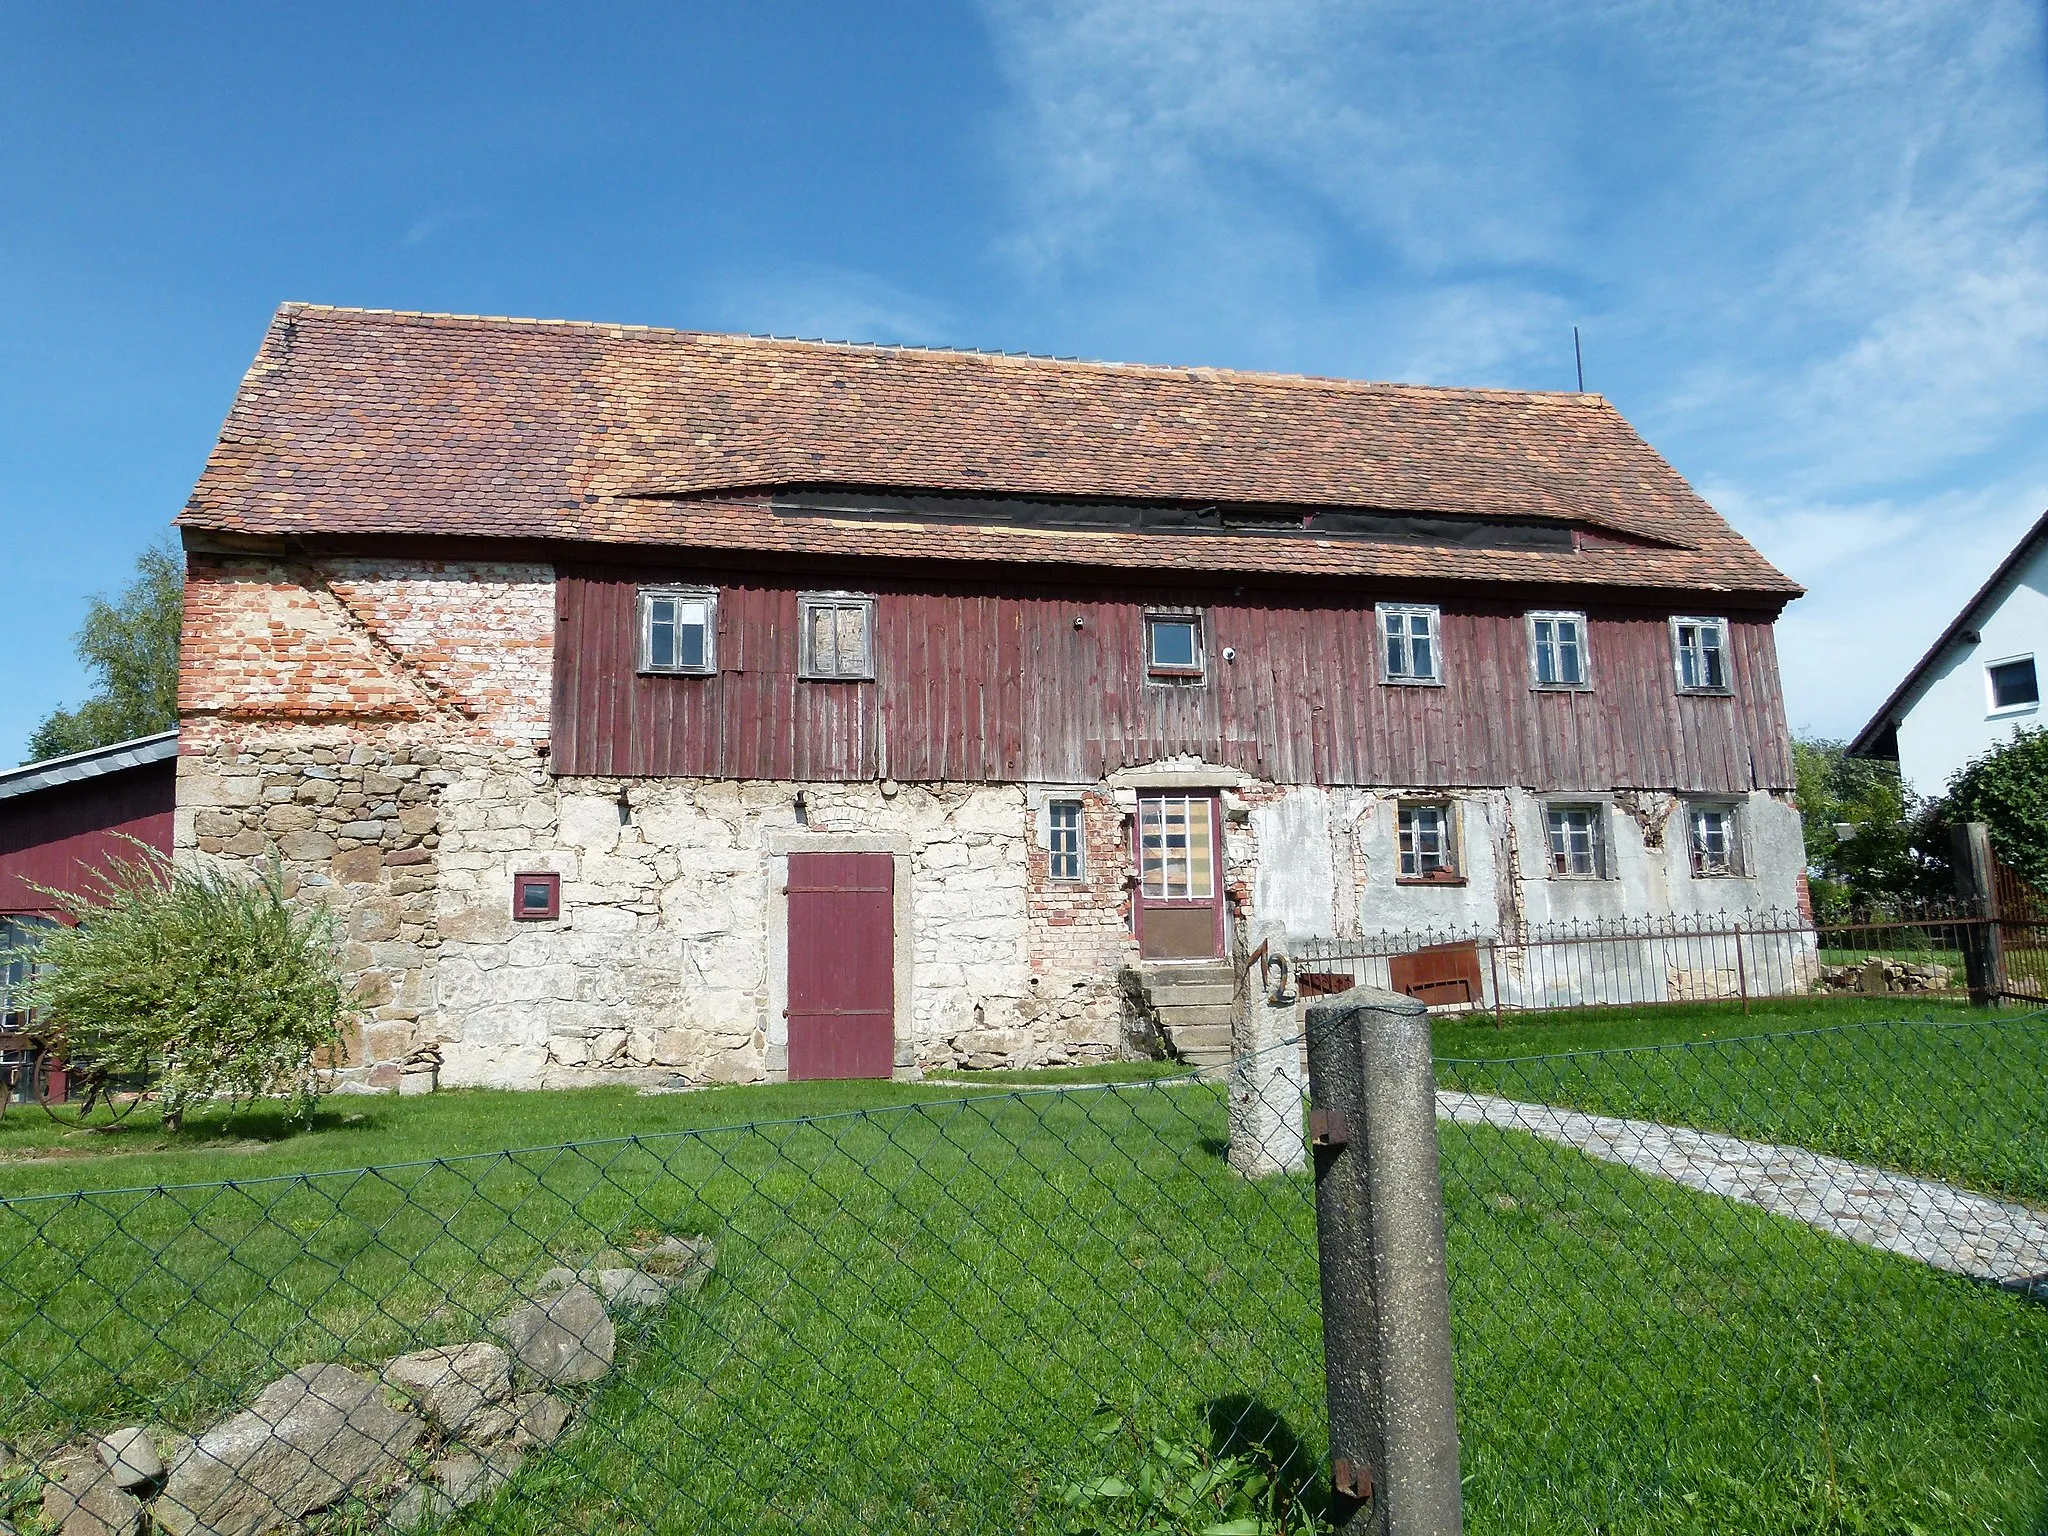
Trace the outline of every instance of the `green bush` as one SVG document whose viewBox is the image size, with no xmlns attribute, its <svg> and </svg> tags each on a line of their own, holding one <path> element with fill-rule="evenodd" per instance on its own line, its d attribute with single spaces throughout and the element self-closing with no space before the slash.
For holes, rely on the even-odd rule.
<svg viewBox="0 0 2048 1536">
<path fill-rule="evenodd" d="M 1994 848 L 2001 859 L 2037 889 L 2048 890 L 2048 728 L 2020 728 L 2011 740 L 1974 759 L 1951 780 L 1941 808 L 1943 818 L 1950 826 L 1978 820 L 1987 824 Z"/>
<path fill-rule="evenodd" d="M 338 965 L 333 914 L 289 903 L 276 864 L 253 880 L 214 870 L 174 869 L 164 857 L 145 848 L 134 861 L 118 861 L 83 895 L 47 891 L 77 926 L 47 929 L 35 942 L 28 1000 L 38 1017 L 38 1031 L 65 1059 L 152 1081 L 171 1125 L 195 1102 L 218 1097 L 240 1102 L 281 1095 L 308 1114 L 320 1090 L 319 1063 L 338 1052 L 355 1010 Z"/>
</svg>

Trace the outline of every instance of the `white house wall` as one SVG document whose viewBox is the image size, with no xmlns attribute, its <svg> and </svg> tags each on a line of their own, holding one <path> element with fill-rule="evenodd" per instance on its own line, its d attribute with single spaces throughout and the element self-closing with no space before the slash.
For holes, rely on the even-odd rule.
<svg viewBox="0 0 2048 1536">
<path fill-rule="evenodd" d="M 1989 664 L 2025 656 L 2035 656 L 2038 671 L 2048 666 L 2048 544 L 2014 571 L 1980 614 L 1976 629 L 1982 639 L 1973 644 L 1958 640 L 1931 668 L 1899 721 L 1898 744 L 1901 773 L 1909 787 L 1920 795 L 1938 796 L 1961 767 L 2012 736 L 2019 727 L 2041 725 L 2040 705 L 2005 711 L 1992 711 L 1986 669 Z"/>
</svg>

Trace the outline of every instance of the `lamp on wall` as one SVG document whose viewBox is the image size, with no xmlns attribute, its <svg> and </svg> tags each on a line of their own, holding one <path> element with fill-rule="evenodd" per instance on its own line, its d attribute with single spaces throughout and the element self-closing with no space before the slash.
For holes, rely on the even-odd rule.
<svg viewBox="0 0 2048 1536">
<path fill-rule="evenodd" d="M 806 791 L 799 789 L 795 794 L 793 804 L 796 823 L 800 826 L 809 826 L 809 803 Z"/>
</svg>

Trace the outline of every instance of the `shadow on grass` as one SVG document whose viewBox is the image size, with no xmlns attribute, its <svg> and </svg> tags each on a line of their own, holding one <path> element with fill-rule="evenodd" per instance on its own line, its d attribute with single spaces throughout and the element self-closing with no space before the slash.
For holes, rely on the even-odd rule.
<svg viewBox="0 0 2048 1536">
<path fill-rule="evenodd" d="M 1210 1439 L 1210 1450 L 1216 1457 L 1251 1455 L 1270 1464 L 1275 1483 L 1287 1505 L 1303 1508 L 1319 1520 L 1328 1518 L 1330 1491 L 1322 1479 L 1318 1458 L 1279 1412 L 1257 1397 L 1230 1394 L 1204 1404 L 1203 1413 Z"/>
</svg>

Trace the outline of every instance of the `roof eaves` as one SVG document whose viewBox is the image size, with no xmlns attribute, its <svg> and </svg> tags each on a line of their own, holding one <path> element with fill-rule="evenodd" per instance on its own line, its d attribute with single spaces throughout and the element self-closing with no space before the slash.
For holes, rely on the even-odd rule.
<svg viewBox="0 0 2048 1536">
<path fill-rule="evenodd" d="M 1847 747 L 1848 755 L 1858 757 L 1880 756 L 1876 749 L 1885 734 L 1896 727 L 1904 700 L 1917 689 L 1924 676 L 1948 651 L 1964 630 L 1972 628 L 1979 611 L 2024 561 L 2048 538 L 2048 512 L 2043 513 L 1897 686 Z"/>
<path fill-rule="evenodd" d="M 0 772 L 0 799 L 10 798 L 175 758 L 178 748 L 178 730 L 172 730 L 26 764 Z"/>
</svg>

